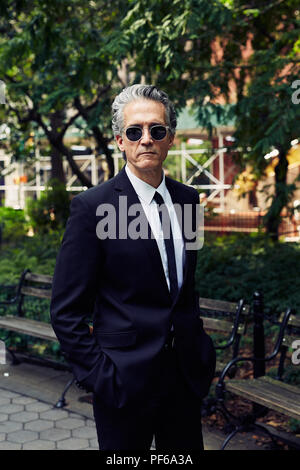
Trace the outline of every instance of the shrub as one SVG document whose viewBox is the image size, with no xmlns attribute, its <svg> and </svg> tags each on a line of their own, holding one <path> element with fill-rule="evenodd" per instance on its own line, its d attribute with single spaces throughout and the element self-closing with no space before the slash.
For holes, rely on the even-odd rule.
<svg viewBox="0 0 300 470">
<path fill-rule="evenodd" d="M 0 226 L 2 242 L 9 243 L 14 243 L 20 240 L 25 237 L 29 227 L 27 221 L 26 223 L 25 215 L 23 210 L 17 210 L 10 207 L 0 207 Z"/>
<path fill-rule="evenodd" d="M 199 251 L 196 272 L 196 288 L 202 297 L 208 297 L 236 302 L 240 298 L 244 298 L 249 304 L 252 300 L 254 291 L 259 290 L 263 292 L 266 312 L 280 313 L 289 306 L 300 309 L 300 279 L 298 275 L 300 263 L 300 246 L 296 244 L 270 241 L 265 235 L 247 234 L 234 235 L 218 237 L 206 237 L 203 248 Z"/>
<path fill-rule="evenodd" d="M 24 269 L 29 268 L 34 272 L 38 272 L 42 274 L 46 274 L 53 275 L 56 261 L 56 257 L 59 249 L 63 234 L 65 228 L 62 228 L 57 231 L 52 231 L 46 234 L 38 234 L 33 237 L 25 237 L 22 241 L 17 244 L 3 248 L 1 250 L 0 273 L 0 284 L 5 285 L 15 284 L 18 282 L 20 275 Z"/>
<path fill-rule="evenodd" d="M 27 213 L 35 233 L 43 234 L 48 233 L 52 230 L 56 230 L 65 226 L 69 213 L 69 209 L 70 201 L 69 194 L 62 183 L 59 180 L 53 179 L 48 182 L 46 189 L 42 192 L 39 200 L 27 199 Z"/>
</svg>

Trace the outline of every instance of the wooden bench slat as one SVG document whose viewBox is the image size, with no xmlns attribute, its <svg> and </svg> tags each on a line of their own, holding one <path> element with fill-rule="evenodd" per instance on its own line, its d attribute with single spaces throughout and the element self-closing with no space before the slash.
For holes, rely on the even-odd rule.
<svg viewBox="0 0 300 470">
<path fill-rule="evenodd" d="M 300 317 L 295 315 L 291 315 L 291 318 L 290 316 L 288 324 L 295 327 L 300 328 Z"/>
<path fill-rule="evenodd" d="M 200 317 L 203 321 L 204 328 L 207 329 L 217 331 L 228 332 L 232 331 L 233 327 L 233 321 L 220 320 L 215 318 L 204 317 Z"/>
<path fill-rule="evenodd" d="M 8 329 L 14 331 L 36 337 L 44 339 L 53 341 L 57 341 L 57 338 L 51 325 L 46 323 L 30 319 L 11 316 L 7 316 L 3 317 L 0 317 L 0 328 Z"/>
<path fill-rule="evenodd" d="M 300 407 L 296 408 L 293 399 L 289 400 L 283 395 L 282 390 L 276 394 L 273 388 L 272 393 L 271 393 L 261 389 L 258 390 L 257 387 L 253 387 L 254 384 L 247 388 L 239 386 L 238 384 L 232 383 L 230 387 L 234 393 L 243 397 L 249 400 L 262 405 L 268 408 L 273 410 L 284 414 L 294 418 L 299 419 L 300 415 Z"/>
<path fill-rule="evenodd" d="M 40 298 L 51 299 L 51 294 L 52 290 L 50 289 L 44 289 L 33 287 L 25 286 L 21 288 L 21 293 L 25 295 L 28 295 Z"/>
<path fill-rule="evenodd" d="M 231 302 L 212 299 L 200 297 L 199 299 L 199 303 L 200 309 L 220 311 L 230 313 L 236 313 L 237 309 L 237 303 Z M 248 314 L 250 310 L 250 306 L 248 305 L 244 305 L 242 311 L 243 315 L 247 315 Z"/>
<path fill-rule="evenodd" d="M 300 316 L 292 314 L 292 316 L 291 314 L 288 321 L 288 325 L 293 327 L 300 328 Z M 279 318 L 279 320 L 281 323 L 284 317 L 284 313 L 282 313 Z"/>
<path fill-rule="evenodd" d="M 30 272 L 25 275 L 25 277 L 26 281 L 41 282 L 41 283 L 52 284 L 53 278 L 53 276 L 40 274 L 32 273 Z"/>
<path fill-rule="evenodd" d="M 286 335 L 284 336 L 282 344 L 285 346 L 290 347 L 292 347 L 293 342 L 297 339 L 300 339 L 300 334 L 299 332 L 299 337 L 297 338 L 294 336 L 290 335 Z"/>
<path fill-rule="evenodd" d="M 217 310 L 226 312 L 231 313 L 235 313 L 236 311 L 237 305 L 238 304 L 225 301 L 218 300 L 205 298 L 199 298 L 199 304 L 200 308 L 211 310 Z"/>
<path fill-rule="evenodd" d="M 299 394 L 299 401 L 300 399 L 300 387 L 295 386 L 291 384 L 276 380 L 269 376 L 263 376 L 258 378 L 257 380 L 272 384 L 280 384 L 280 387 L 289 390 L 294 393 Z"/>
<path fill-rule="evenodd" d="M 243 380 L 244 386 L 248 389 L 250 389 L 259 395 L 266 395 L 269 399 L 271 403 L 273 394 L 276 398 L 279 394 L 280 395 L 284 394 L 284 401 L 288 401 L 292 398 L 292 403 L 294 403 L 295 399 L 299 400 L 300 396 L 300 388 L 297 387 L 290 384 L 286 384 L 283 382 L 273 378 L 264 376 L 256 379 Z M 300 401 L 299 404 L 300 407 Z"/>
<path fill-rule="evenodd" d="M 287 387 L 283 386 L 282 382 L 270 378 L 267 380 L 260 378 L 256 379 L 246 380 L 231 380 L 226 382 L 226 386 L 227 390 L 231 391 L 240 396 L 252 401 L 289 416 L 299 420 L 300 416 L 300 390 L 294 386 Z"/>
</svg>

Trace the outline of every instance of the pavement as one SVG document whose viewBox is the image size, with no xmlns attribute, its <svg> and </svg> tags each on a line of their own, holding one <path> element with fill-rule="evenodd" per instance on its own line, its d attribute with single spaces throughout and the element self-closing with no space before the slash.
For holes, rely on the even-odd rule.
<svg viewBox="0 0 300 470">
<path fill-rule="evenodd" d="M 66 396 L 67 405 L 63 408 L 56 408 L 55 405 L 65 386 L 72 377 L 69 372 L 24 362 L 18 365 L 13 365 L 9 362 L 0 366 L 0 450 L 98 450 L 98 445 L 92 406 L 88 400 L 89 396 L 72 384 Z M 204 423 L 203 428 L 204 446 L 206 450 L 219 450 L 226 436 L 220 430 L 208 428 Z M 258 446 L 249 434 L 243 433 L 236 436 L 225 449 L 232 450 L 264 450 L 262 446 Z M 155 449 L 154 442 L 151 449 Z"/>
</svg>

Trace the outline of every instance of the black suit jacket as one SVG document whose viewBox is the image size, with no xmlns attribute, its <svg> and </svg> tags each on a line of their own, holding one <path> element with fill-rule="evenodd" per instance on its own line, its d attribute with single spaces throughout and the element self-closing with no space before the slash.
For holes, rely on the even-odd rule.
<svg viewBox="0 0 300 470">
<path fill-rule="evenodd" d="M 215 352 L 211 339 L 204 331 L 194 284 L 197 250 L 186 250 L 183 284 L 175 300 L 171 299 L 166 281 L 158 247 L 154 238 L 133 240 L 129 238 L 99 239 L 96 234 L 96 228 L 103 215 L 97 215 L 98 205 L 110 203 L 116 210 L 116 231 L 118 235 L 120 196 L 127 196 L 127 205 L 139 204 L 139 199 L 123 168 L 115 177 L 72 198 L 70 214 L 55 268 L 51 305 L 51 319 L 54 330 L 77 379 L 87 389 L 97 394 L 110 406 L 121 407 L 132 402 L 143 400 L 155 390 L 159 373 L 160 358 L 172 323 L 174 328 L 180 367 L 189 386 L 200 399 L 207 394 L 215 369 Z M 197 191 L 166 176 L 166 184 L 173 202 L 181 205 L 188 204 L 195 210 L 199 200 Z M 93 335 L 90 334 L 87 320 L 93 315 Z M 128 224 L 135 218 L 128 216 Z"/>
</svg>

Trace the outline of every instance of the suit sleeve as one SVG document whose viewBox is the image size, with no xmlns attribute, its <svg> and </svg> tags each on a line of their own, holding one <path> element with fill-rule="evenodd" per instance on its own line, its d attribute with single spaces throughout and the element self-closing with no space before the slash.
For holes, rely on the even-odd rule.
<svg viewBox="0 0 300 470">
<path fill-rule="evenodd" d="M 109 370 L 109 375 L 113 375 L 113 365 L 109 363 L 109 359 L 105 356 L 96 342 L 94 336 L 90 334 L 87 319 L 93 313 L 97 290 L 100 280 L 101 259 L 99 241 L 96 235 L 96 216 L 79 194 L 71 202 L 70 214 L 60 249 L 57 257 L 54 275 L 50 311 L 52 325 L 67 360 L 71 366 L 76 379 L 89 391 L 99 391 L 102 386 L 102 380 Z"/>
</svg>

